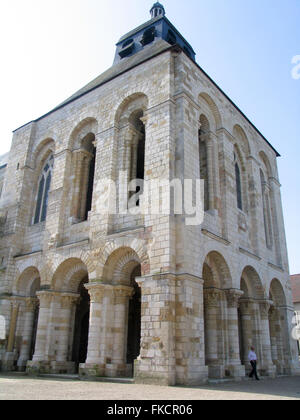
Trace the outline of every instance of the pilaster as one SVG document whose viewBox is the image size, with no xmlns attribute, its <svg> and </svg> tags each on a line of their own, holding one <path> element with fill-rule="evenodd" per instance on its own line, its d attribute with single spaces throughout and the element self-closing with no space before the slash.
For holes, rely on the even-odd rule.
<svg viewBox="0 0 300 420">
<path fill-rule="evenodd" d="M 141 351 L 140 356 L 135 364 L 135 379 L 136 383 L 154 383 L 169 385 L 175 385 L 176 381 L 175 360 L 175 322 L 176 318 L 175 303 L 175 289 L 176 285 L 174 276 L 166 274 L 164 275 L 151 276 L 135 279 L 142 290 L 141 342 Z"/>
<path fill-rule="evenodd" d="M 80 364 L 79 371 L 82 376 L 105 376 L 107 364 L 111 364 L 112 352 L 112 347 L 111 326 L 113 321 L 114 287 L 111 285 L 97 282 L 84 285 L 90 294 L 90 319 L 88 345 L 88 349 L 86 363 Z"/>
<path fill-rule="evenodd" d="M 30 358 L 30 353 L 32 344 L 33 336 L 33 332 L 35 313 L 37 309 L 38 305 L 38 298 L 25 298 L 24 319 L 24 326 L 23 330 L 22 341 L 19 358 L 17 363 L 18 367 L 18 370 L 22 371 L 26 369 L 26 365 Z"/>
<path fill-rule="evenodd" d="M 269 322 L 269 312 L 272 302 L 267 300 L 259 302 L 260 307 L 261 329 L 262 358 L 260 365 L 260 374 L 268 376 L 275 377 L 276 372 L 276 368 L 273 363 L 272 359 L 271 348 L 271 344 Z"/>
</svg>

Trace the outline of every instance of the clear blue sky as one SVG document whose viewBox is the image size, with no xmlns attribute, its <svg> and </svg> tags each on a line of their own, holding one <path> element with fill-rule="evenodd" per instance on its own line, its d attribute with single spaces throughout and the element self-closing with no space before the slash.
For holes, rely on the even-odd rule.
<svg viewBox="0 0 300 420">
<path fill-rule="evenodd" d="M 300 273 L 300 175 L 300 80 L 292 79 L 292 58 L 300 54 L 300 0 L 186 0 L 162 0 L 169 19 L 193 47 L 197 54 L 196 58 L 198 63 L 239 107 L 282 155 L 278 160 L 290 262 L 291 273 Z M 1 48 L 0 154 L 7 152 L 10 147 L 12 130 L 44 114 L 112 65 L 115 44 L 122 35 L 149 19 L 149 11 L 154 0 L 9 0 L 1 3 L 1 22 L 0 26 Z"/>
</svg>

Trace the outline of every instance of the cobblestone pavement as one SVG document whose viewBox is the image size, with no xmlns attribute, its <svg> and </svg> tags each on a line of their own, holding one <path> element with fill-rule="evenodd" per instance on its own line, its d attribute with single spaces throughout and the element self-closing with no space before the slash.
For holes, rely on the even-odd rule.
<svg viewBox="0 0 300 420">
<path fill-rule="evenodd" d="M 54 378 L 34 378 L 17 374 L 8 374 L 0 373 L 0 400 L 116 400 L 144 400 L 171 400 L 175 401 L 194 400 L 295 400 L 300 399 L 300 376 L 292 377 L 282 377 L 274 379 L 263 379 L 259 382 L 255 381 L 230 382 L 211 384 L 199 387 L 166 387 L 160 386 L 127 384 L 107 382 L 95 382 Z"/>
</svg>

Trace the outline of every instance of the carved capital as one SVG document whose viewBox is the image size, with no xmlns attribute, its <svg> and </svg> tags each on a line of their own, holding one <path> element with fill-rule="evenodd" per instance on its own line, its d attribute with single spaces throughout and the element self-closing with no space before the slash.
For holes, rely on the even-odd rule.
<svg viewBox="0 0 300 420">
<path fill-rule="evenodd" d="M 231 289 L 226 291 L 226 295 L 227 303 L 229 308 L 236 308 L 238 307 L 239 299 L 243 296 L 244 292 L 240 290 L 235 289 Z"/>
<path fill-rule="evenodd" d="M 113 286 L 105 284 L 101 284 L 97 283 L 98 284 L 86 284 L 85 287 L 88 291 L 90 295 L 91 301 L 92 302 L 97 303 L 101 303 L 103 299 L 104 296 L 112 295 L 113 293 Z"/>
<path fill-rule="evenodd" d="M 118 297 L 127 297 L 131 298 L 134 294 L 134 289 L 133 287 L 121 286 L 116 286 L 114 289 L 115 296 Z"/>
<path fill-rule="evenodd" d="M 22 299 L 18 297 L 13 297 L 9 300 L 11 300 L 10 305 L 11 303 L 11 307 L 14 311 L 15 310 L 19 309 Z"/>
<path fill-rule="evenodd" d="M 36 294 L 39 300 L 40 304 L 40 308 L 50 308 L 50 305 L 53 298 L 53 293 L 45 291 L 39 291 L 41 292 L 37 292 Z"/>
<path fill-rule="evenodd" d="M 25 301 L 25 308 L 26 312 L 34 312 L 35 310 L 39 304 L 39 300 L 36 298 L 26 298 Z"/>
<path fill-rule="evenodd" d="M 89 160 L 91 160 L 93 158 L 93 154 L 84 149 L 77 149 L 76 151 L 75 149 L 73 153 L 77 156 L 75 157 L 78 157 L 81 161 L 81 159 L 86 158 Z"/>
<path fill-rule="evenodd" d="M 274 320 L 278 319 L 279 314 L 278 311 L 278 310 L 274 304 L 271 304 L 269 311 L 270 315 L 270 317 Z"/>
<path fill-rule="evenodd" d="M 220 302 L 220 291 L 216 289 L 204 289 L 204 303 L 206 307 L 218 307 Z"/>
<path fill-rule="evenodd" d="M 65 294 L 61 296 L 61 308 L 65 309 L 69 309 L 74 305 L 75 305 L 80 297 L 80 295 L 76 294 Z"/>
<path fill-rule="evenodd" d="M 239 301 L 239 308 L 242 315 L 251 315 L 253 311 L 253 300 L 244 298 L 241 298 Z"/>
<path fill-rule="evenodd" d="M 267 300 L 263 301 L 261 301 L 259 302 L 260 310 L 260 314 L 262 319 L 268 319 L 269 315 L 269 311 L 271 306 L 271 302 Z"/>
<path fill-rule="evenodd" d="M 140 121 L 146 126 L 147 123 L 149 119 L 149 115 L 144 115 L 144 116 L 140 118 Z"/>
</svg>

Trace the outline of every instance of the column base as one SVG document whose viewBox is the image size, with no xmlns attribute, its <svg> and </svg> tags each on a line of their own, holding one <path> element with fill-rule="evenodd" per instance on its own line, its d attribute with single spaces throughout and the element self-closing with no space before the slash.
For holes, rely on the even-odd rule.
<svg viewBox="0 0 300 420">
<path fill-rule="evenodd" d="M 96 377 L 125 378 L 129 378 L 133 376 L 133 366 L 130 364 L 95 364 L 85 363 L 79 365 L 79 375 L 82 377 L 91 378 Z"/>
<path fill-rule="evenodd" d="M 96 364 L 82 363 L 84 364 L 79 364 L 79 376 L 83 378 L 103 377 L 105 374 L 105 364 Z"/>
<path fill-rule="evenodd" d="M 23 358 L 19 358 L 17 362 L 17 370 L 20 372 L 25 372 L 26 370 L 27 365 L 28 361 L 28 359 Z"/>
<path fill-rule="evenodd" d="M 209 365 L 207 366 L 208 370 L 208 375 L 209 379 L 221 379 L 225 377 L 225 366 L 223 365 Z"/>
<path fill-rule="evenodd" d="M 297 361 L 291 361 L 287 363 L 286 363 L 281 366 L 281 371 L 280 373 L 284 375 L 289 375 L 291 376 L 300 374 L 300 363 Z"/>
<path fill-rule="evenodd" d="M 4 372 L 16 371 L 17 368 L 16 363 L 17 363 L 16 356 L 15 352 L 6 352 L 2 358 L 1 369 Z"/>
<path fill-rule="evenodd" d="M 51 362 L 47 361 L 28 361 L 26 367 L 26 372 L 31 375 L 46 374 L 52 373 L 51 372 Z"/>
<path fill-rule="evenodd" d="M 292 375 L 300 375 L 300 358 L 299 360 L 291 363 L 291 371 Z"/>
<path fill-rule="evenodd" d="M 56 374 L 75 374 L 76 372 L 76 366 L 75 362 L 69 362 L 65 361 L 65 362 L 52 361 L 50 365 L 51 373 Z"/>
<path fill-rule="evenodd" d="M 106 364 L 105 371 L 105 376 L 114 378 L 117 377 L 121 377 L 128 378 L 133 377 L 133 368 L 132 364 Z"/>
<path fill-rule="evenodd" d="M 273 364 L 266 364 L 259 367 L 258 368 L 258 374 L 262 376 L 266 376 L 268 377 L 275 378 L 277 374 L 277 369 L 275 365 Z"/>
<path fill-rule="evenodd" d="M 197 366 L 194 370 L 186 371 L 186 369 L 185 368 L 180 366 L 176 366 L 176 385 L 189 386 L 197 386 L 204 385 L 208 383 L 209 374 L 209 370 L 207 366 Z"/>
<path fill-rule="evenodd" d="M 245 370 L 245 366 L 239 364 L 237 365 L 229 365 L 225 366 L 225 377 L 235 379 L 233 380 L 239 381 L 245 378 L 246 374 Z"/>
<path fill-rule="evenodd" d="M 175 375 L 176 377 L 175 368 L 170 372 L 169 366 L 164 367 L 166 368 L 161 367 L 159 371 L 153 371 L 151 364 L 153 359 L 144 360 L 135 360 L 134 365 L 134 377 L 135 383 L 140 384 L 148 384 L 166 386 L 174 386 L 176 383 Z"/>
</svg>

